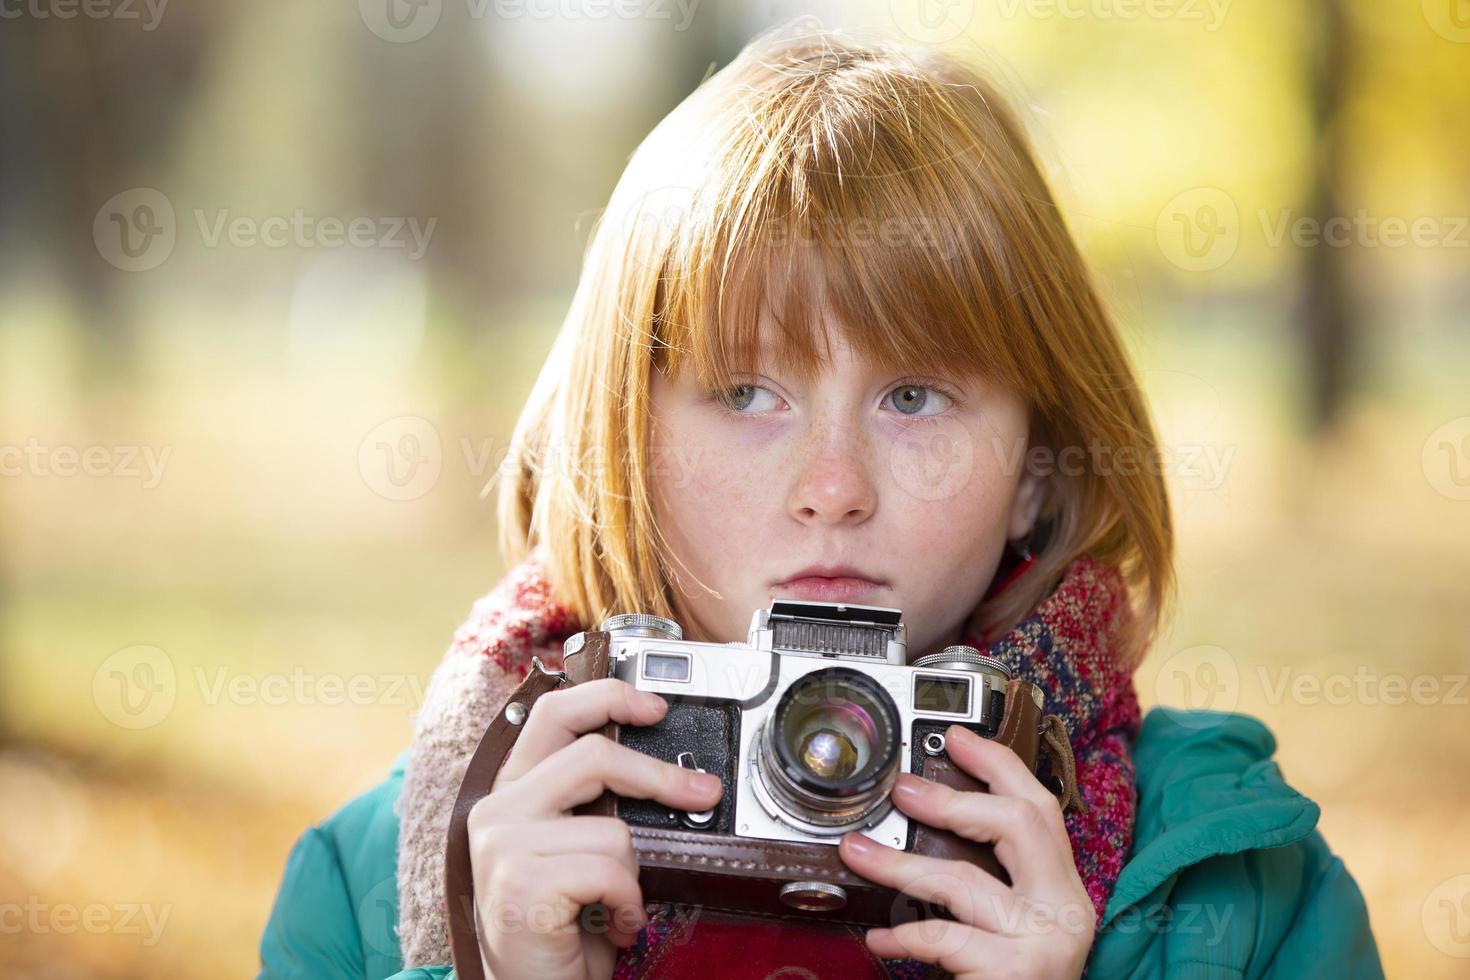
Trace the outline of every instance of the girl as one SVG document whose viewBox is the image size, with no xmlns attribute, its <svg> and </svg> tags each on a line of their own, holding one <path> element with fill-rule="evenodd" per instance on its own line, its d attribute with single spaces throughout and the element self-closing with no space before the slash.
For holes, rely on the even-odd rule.
<svg viewBox="0 0 1470 980">
<path fill-rule="evenodd" d="M 651 724 L 667 705 L 612 678 L 550 694 L 538 702 L 493 789 L 469 816 L 482 966 L 494 978 L 681 976 L 1041 976 L 1381 974 L 1358 889 L 1314 829 L 1318 809 L 1279 779 L 1269 731 L 1247 716 L 1155 709 L 1142 721 L 1131 677 L 1170 599 L 1172 529 L 1154 429 L 1120 342 L 1013 115 L 985 79 L 953 59 L 819 33 L 768 32 L 697 89 L 638 147 L 599 222 L 569 315 L 519 422 L 500 491 L 501 545 L 509 572 L 458 631 L 389 780 L 303 835 L 293 852 L 261 947 L 262 976 L 444 976 L 450 970 L 442 876 L 445 828 L 469 755 L 534 656 L 557 664 L 563 639 L 618 612 L 641 611 L 676 619 L 690 640 L 744 642 L 752 612 L 779 597 L 850 601 L 902 609 L 911 659 L 959 642 L 981 647 L 1039 686 L 1068 731 L 1076 775 L 1058 799 L 1007 748 L 951 730 L 952 762 L 989 785 L 990 793 L 962 793 L 906 775 L 892 792 L 910 818 L 994 844 L 1010 885 L 965 863 L 916 856 L 849 833 L 838 852 L 855 873 L 949 908 L 954 918 L 866 931 L 728 918 L 643 903 L 626 825 L 569 811 L 607 789 L 697 811 L 715 803 L 720 784 L 588 734 L 605 723 Z"/>
</svg>

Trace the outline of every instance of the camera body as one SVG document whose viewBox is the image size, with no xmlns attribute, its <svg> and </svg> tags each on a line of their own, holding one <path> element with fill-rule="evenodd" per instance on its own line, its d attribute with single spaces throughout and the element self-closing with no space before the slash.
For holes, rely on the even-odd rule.
<svg viewBox="0 0 1470 980">
<path fill-rule="evenodd" d="M 612 812 L 634 826 L 786 842 L 835 845 L 842 834 L 855 830 L 896 849 L 913 850 L 916 828 L 888 797 L 900 772 L 923 773 L 928 762 L 945 763 L 945 731 L 955 723 L 990 739 L 1000 730 L 1012 678 L 1007 665 L 968 646 L 952 646 L 909 665 L 899 609 L 843 603 L 775 600 L 754 613 L 747 642 L 722 644 L 685 641 L 676 622 L 645 614 L 625 614 L 605 620 L 608 674 L 670 702 L 665 718 L 653 726 L 618 726 L 615 739 L 655 758 L 718 775 L 726 789 L 714 810 L 697 813 L 678 812 L 651 801 L 614 797 Z M 1028 685 L 1017 690 L 1041 707 L 1040 692 Z M 567 640 L 569 654 L 582 646 L 585 633 Z"/>
<path fill-rule="evenodd" d="M 939 860 L 970 863 L 1008 885 L 1011 879 L 990 844 L 911 820 L 891 805 L 889 794 L 899 773 L 908 772 L 962 792 L 986 792 L 989 788 L 948 759 L 944 733 L 955 723 L 1006 746 L 1060 796 L 1070 794 L 1071 753 L 1059 717 L 1045 714 L 1038 688 L 972 647 L 952 646 L 908 665 L 901 611 L 886 607 L 780 600 L 754 614 L 747 643 L 687 642 L 671 620 L 638 613 L 615 616 L 565 640 L 562 670 L 551 669 L 538 658 L 486 729 L 468 763 L 450 818 L 445 850 L 444 881 L 452 956 L 457 974 L 468 980 L 483 978 L 475 915 L 476 889 L 470 851 L 469 814 L 490 789 L 540 696 L 612 675 L 670 702 L 664 718 L 651 727 L 608 723 L 599 733 L 656 758 L 717 774 L 725 789 L 714 810 L 691 814 L 607 791 L 572 810 L 578 814 L 619 817 L 627 822 L 644 902 L 670 903 L 740 916 L 781 917 L 858 927 L 885 926 L 951 913 L 949 909 L 865 879 L 848 868 L 834 845 L 846 831 L 859 831 L 887 845 Z"/>
</svg>

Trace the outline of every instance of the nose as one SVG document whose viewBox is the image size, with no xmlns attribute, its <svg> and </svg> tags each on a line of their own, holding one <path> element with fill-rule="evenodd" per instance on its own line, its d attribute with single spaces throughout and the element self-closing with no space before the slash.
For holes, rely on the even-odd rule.
<svg viewBox="0 0 1470 980">
<path fill-rule="evenodd" d="M 811 454 L 803 465 L 789 497 L 788 509 L 795 518 L 805 524 L 818 524 L 834 526 L 857 525 L 868 519 L 876 508 L 876 488 L 861 454 L 853 451 L 829 451 Z"/>
</svg>

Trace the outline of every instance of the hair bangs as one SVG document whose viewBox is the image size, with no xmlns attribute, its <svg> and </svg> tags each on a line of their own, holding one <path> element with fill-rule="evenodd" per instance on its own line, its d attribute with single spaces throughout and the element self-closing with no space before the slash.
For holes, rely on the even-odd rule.
<svg viewBox="0 0 1470 980">
<path fill-rule="evenodd" d="M 913 160 L 892 160 L 889 174 L 858 174 L 845 155 L 863 155 L 864 146 L 847 140 L 848 152 L 836 159 L 790 153 L 796 162 L 731 186 L 701 188 L 671 239 L 658 283 L 653 330 L 659 366 L 675 376 L 691 365 L 702 385 L 727 388 L 733 375 L 767 367 L 810 382 L 830 359 L 828 322 L 862 359 L 899 371 L 964 381 L 985 378 L 1032 396 L 1037 381 L 1025 365 L 1034 360 L 1014 290 L 1003 286 L 1007 257 L 995 254 L 996 232 L 986 229 L 985 216 L 956 202 L 953 189 L 965 174 L 964 162 L 953 154 L 936 164 L 920 143 L 913 146 Z M 792 137 L 797 147 L 811 144 L 808 139 Z"/>
</svg>

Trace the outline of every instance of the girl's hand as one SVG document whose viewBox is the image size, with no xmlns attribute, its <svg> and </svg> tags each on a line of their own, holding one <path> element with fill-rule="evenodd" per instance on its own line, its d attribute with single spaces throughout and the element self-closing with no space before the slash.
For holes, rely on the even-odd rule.
<svg viewBox="0 0 1470 980">
<path fill-rule="evenodd" d="M 622 796 L 656 800 L 672 808 L 696 811 L 711 808 L 723 792 L 719 779 L 666 763 L 590 732 L 613 720 L 621 724 L 650 725 L 663 717 L 669 707 L 661 696 L 639 692 L 621 680 L 606 677 L 539 697 L 488 795 L 476 802 L 467 819 L 481 954 L 486 977 L 555 979 L 611 976 L 618 948 L 630 945 L 647 921 L 628 826 L 616 817 L 570 816 L 571 807 L 594 800 L 607 788 Z M 608 913 L 584 924 L 583 907 L 601 902 Z"/>
<path fill-rule="evenodd" d="M 970 840 L 994 843 L 997 858 L 1012 880 L 1010 887 L 971 863 L 912 854 L 883 845 L 857 832 L 844 835 L 838 852 L 853 872 L 922 900 L 944 905 L 958 921 L 930 919 L 867 932 L 867 944 L 875 955 L 885 958 L 909 957 L 941 965 L 959 978 L 1028 977 L 1077 979 L 1081 974 L 1095 935 L 1095 908 L 1077 871 L 1059 803 L 1010 748 L 953 725 L 945 737 L 950 758 L 959 768 L 988 784 L 990 792 L 962 792 L 906 773 L 900 777 L 891 796 L 906 815 L 930 826 L 948 829 Z"/>
</svg>

